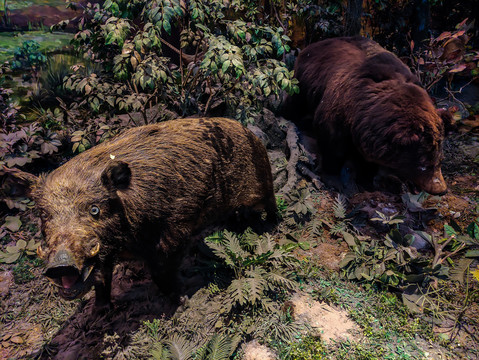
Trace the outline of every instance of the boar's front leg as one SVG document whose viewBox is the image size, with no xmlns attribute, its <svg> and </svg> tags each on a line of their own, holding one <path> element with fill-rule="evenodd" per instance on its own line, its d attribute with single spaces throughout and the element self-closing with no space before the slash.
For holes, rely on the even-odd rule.
<svg viewBox="0 0 479 360">
<path fill-rule="evenodd" d="M 113 259 L 105 259 L 105 260 L 98 269 L 95 280 L 94 284 L 95 288 L 95 307 L 98 309 L 102 309 L 107 308 L 111 306 L 111 287 L 113 271 Z"/>
<path fill-rule="evenodd" d="M 175 249 L 175 251 L 155 257 L 156 258 L 151 257 L 147 259 L 147 262 L 151 271 L 152 279 L 161 291 L 166 295 L 174 299 L 178 298 L 181 291 L 181 282 L 179 274 L 179 269 L 184 251 Z"/>
</svg>

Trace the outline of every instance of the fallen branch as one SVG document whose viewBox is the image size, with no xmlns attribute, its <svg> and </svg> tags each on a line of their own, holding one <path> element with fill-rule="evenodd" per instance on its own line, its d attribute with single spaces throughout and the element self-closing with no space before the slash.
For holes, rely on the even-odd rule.
<svg viewBox="0 0 479 360">
<path fill-rule="evenodd" d="M 432 267 L 434 267 L 439 264 L 441 264 L 448 258 L 456 254 L 460 251 L 465 247 L 465 244 L 461 244 L 456 250 L 448 254 L 444 254 L 443 252 L 447 245 L 454 239 L 454 235 L 442 244 L 439 243 L 439 239 L 433 239 L 433 246 L 435 255 L 432 263 Z"/>
</svg>

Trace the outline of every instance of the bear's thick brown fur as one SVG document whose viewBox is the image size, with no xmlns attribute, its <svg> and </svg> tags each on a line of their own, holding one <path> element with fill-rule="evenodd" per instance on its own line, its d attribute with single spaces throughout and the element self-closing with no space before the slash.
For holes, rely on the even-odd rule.
<svg viewBox="0 0 479 360">
<path fill-rule="evenodd" d="M 174 286 L 178 262 L 189 242 L 192 234 L 241 210 L 266 211 L 269 221 L 275 221 L 276 207 L 271 170 L 266 149 L 253 133 L 235 121 L 222 118 L 187 118 L 134 128 L 75 157 L 46 176 L 39 178 L 29 177 L 32 184 L 32 194 L 40 209 L 46 248 L 38 250 L 47 263 L 46 275 L 58 285 L 60 295 L 68 299 L 78 297 L 95 285 L 97 305 L 109 303 L 113 264 L 123 252 L 132 253 L 146 260 L 152 270 L 153 279 L 163 288 L 170 289 Z"/>
<path fill-rule="evenodd" d="M 329 39 L 312 44 L 301 51 L 295 66 L 295 76 L 299 81 L 300 93 L 286 99 L 285 116 L 294 120 L 300 125 L 313 131 L 317 139 L 322 158 L 323 171 L 337 174 L 347 160 L 364 161 L 388 168 L 404 179 L 410 180 L 423 190 L 432 194 L 444 194 L 447 187 L 441 172 L 442 146 L 446 128 L 451 123 L 451 115 L 446 111 L 437 111 L 430 97 L 420 84 L 417 78 L 399 58 L 373 41 L 362 37 L 345 37 Z"/>
</svg>

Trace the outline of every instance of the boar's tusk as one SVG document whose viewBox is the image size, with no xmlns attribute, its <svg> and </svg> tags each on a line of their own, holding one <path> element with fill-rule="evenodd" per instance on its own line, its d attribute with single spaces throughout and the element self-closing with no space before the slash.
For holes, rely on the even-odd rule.
<svg viewBox="0 0 479 360">
<path fill-rule="evenodd" d="M 37 255 L 42 259 L 46 258 L 45 257 L 45 253 L 41 247 L 42 246 L 38 246 L 37 249 Z"/>
<path fill-rule="evenodd" d="M 96 256 L 99 252 L 100 248 L 100 244 L 98 242 L 92 250 L 91 249 L 90 256 L 92 257 Z"/>
<path fill-rule="evenodd" d="M 83 281 L 85 282 L 88 278 L 92 271 L 94 267 L 92 264 L 91 266 L 90 266 L 83 271 Z"/>
</svg>

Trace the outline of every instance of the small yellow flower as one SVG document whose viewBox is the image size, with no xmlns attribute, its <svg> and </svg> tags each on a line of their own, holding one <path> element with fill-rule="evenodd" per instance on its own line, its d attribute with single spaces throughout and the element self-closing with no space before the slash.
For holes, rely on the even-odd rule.
<svg viewBox="0 0 479 360">
<path fill-rule="evenodd" d="M 475 269 L 477 270 L 471 271 L 471 273 L 476 280 L 479 281 L 479 265 L 478 268 Z"/>
</svg>

